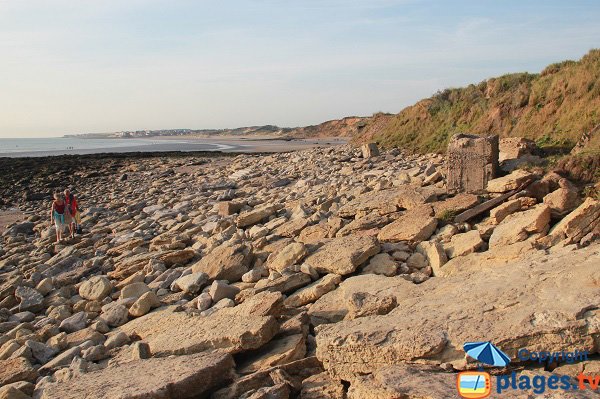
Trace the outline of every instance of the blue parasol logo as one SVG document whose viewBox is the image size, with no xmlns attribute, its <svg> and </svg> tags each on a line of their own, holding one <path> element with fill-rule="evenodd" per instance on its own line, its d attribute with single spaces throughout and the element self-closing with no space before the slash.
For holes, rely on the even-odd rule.
<svg viewBox="0 0 600 399">
<path fill-rule="evenodd" d="M 510 362 L 510 358 L 492 343 L 488 341 L 484 342 L 468 342 L 463 345 L 464 351 L 471 357 L 482 363 L 492 366 L 501 367 L 507 366 Z"/>
</svg>

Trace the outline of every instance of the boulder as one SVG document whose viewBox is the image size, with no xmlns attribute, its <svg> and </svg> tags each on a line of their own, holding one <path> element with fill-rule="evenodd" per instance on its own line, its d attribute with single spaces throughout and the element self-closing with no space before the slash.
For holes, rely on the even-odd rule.
<svg viewBox="0 0 600 399">
<path fill-rule="evenodd" d="M 57 354 L 58 350 L 54 348 L 48 346 L 40 342 L 30 340 L 25 341 L 25 346 L 29 347 L 32 353 L 33 358 L 40 364 L 45 364 Z"/>
<path fill-rule="evenodd" d="M 135 360 L 101 370 L 89 372 L 69 380 L 45 385 L 40 399 L 53 399 L 74 398 L 99 399 L 113 398 L 128 399 L 158 399 L 195 398 L 209 393 L 217 387 L 232 379 L 234 363 L 231 355 L 220 353 L 203 353 L 186 356 L 181 356 L 157 359 Z"/>
<path fill-rule="evenodd" d="M 93 276 L 88 279 L 84 281 L 81 285 L 79 289 L 79 294 L 82 298 L 87 299 L 93 301 L 100 301 L 102 300 L 111 293 L 113 287 L 108 278 L 101 276 Z"/>
<path fill-rule="evenodd" d="M 439 274 L 442 266 L 448 261 L 446 253 L 442 244 L 436 241 L 425 241 L 417 244 L 416 250 L 427 258 L 427 260 L 433 271 L 434 276 Z"/>
<path fill-rule="evenodd" d="M 536 149 L 535 143 L 531 140 L 520 137 L 507 137 L 499 140 L 499 162 L 502 162 L 506 160 L 517 159 L 526 155 L 532 154 Z"/>
<path fill-rule="evenodd" d="M 390 222 L 390 218 L 386 215 L 381 216 L 376 213 L 368 214 L 362 217 L 358 217 L 342 227 L 336 234 L 336 237 L 349 236 L 347 235 L 357 234 L 376 235 L 379 227 L 386 225 Z"/>
<path fill-rule="evenodd" d="M 244 359 L 239 362 L 237 369 L 238 373 L 246 374 L 270 368 L 279 365 L 304 358 L 306 351 L 306 342 L 304 334 L 295 334 L 274 339 L 259 349 L 253 352 L 244 354 Z"/>
<path fill-rule="evenodd" d="M 529 180 L 533 180 L 534 176 L 532 173 L 521 169 L 518 169 L 508 175 L 498 178 L 491 180 L 487 183 L 487 191 L 491 193 L 504 193 L 516 189 L 522 185 Z"/>
<path fill-rule="evenodd" d="M 558 351 L 574 348 L 596 351 L 596 335 L 600 330 L 600 313 L 594 309 L 598 288 L 589 282 L 597 272 L 597 246 L 550 256 L 543 254 L 538 258 L 512 263 L 507 267 L 498 267 L 467 271 L 455 276 L 431 279 L 413 287 L 413 292 L 400 292 L 393 288 L 399 306 L 384 316 L 372 316 L 318 326 L 316 330 L 317 356 L 332 375 L 347 379 L 359 373 L 371 373 L 383 365 L 423 361 L 452 363 L 455 368 L 465 367 L 465 355 L 462 349 L 463 343 L 485 339 L 495 343 L 516 363 L 516 352 L 521 348 L 540 348 L 551 347 Z M 556 300 L 557 287 L 565 287 L 560 292 L 560 301 Z M 477 323 L 464 322 L 477 319 Z"/>
<path fill-rule="evenodd" d="M 372 237 L 349 236 L 347 237 L 334 238 L 305 259 L 305 264 L 311 267 L 319 273 L 333 273 L 343 275 L 352 273 L 372 256 L 378 253 L 380 249 L 378 241 Z"/>
<path fill-rule="evenodd" d="M 130 343 L 130 339 L 128 335 L 123 332 L 120 331 L 113 334 L 104 342 L 104 346 L 109 350 L 119 347 L 120 347 L 129 343 Z"/>
<path fill-rule="evenodd" d="M 433 217 L 418 213 L 409 213 L 402 216 L 398 219 L 382 228 L 378 235 L 379 240 L 388 242 L 407 241 L 417 243 L 428 239 L 434 232 L 437 226 L 437 219 Z"/>
<path fill-rule="evenodd" d="M 364 267 L 362 273 L 370 273 L 383 275 L 388 276 L 393 276 L 397 274 L 398 265 L 390 255 L 386 253 L 381 253 L 372 257 L 367 266 Z"/>
<path fill-rule="evenodd" d="M 150 291 L 145 293 L 136 300 L 129 309 L 129 315 L 133 317 L 140 317 L 148 313 L 152 309 L 161 305 L 160 301 L 156 294 L 152 291 Z"/>
<path fill-rule="evenodd" d="M 136 282 L 127 285 L 122 288 L 120 294 L 119 298 L 121 299 L 132 298 L 137 299 L 146 293 L 150 291 L 150 288 L 143 282 Z"/>
<path fill-rule="evenodd" d="M 30 311 L 35 312 L 39 311 L 43 309 L 43 302 L 44 296 L 34 289 L 26 286 L 20 286 L 15 289 L 15 296 L 19 301 L 19 311 Z"/>
<path fill-rule="evenodd" d="M 378 368 L 371 375 L 357 376 L 353 379 L 347 394 L 347 399 L 395 399 L 400 398 L 413 399 L 454 399 L 458 397 L 456 390 L 456 374 L 444 372 L 438 367 L 422 365 L 413 365 L 400 363 L 400 364 Z"/>
<path fill-rule="evenodd" d="M 222 216 L 229 216 L 238 213 L 242 208 L 244 204 L 242 203 L 231 201 L 223 201 L 218 203 L 218 214 Z"/>
<path fill-rule="evenodd" d="M 124 324 L 128 321 L 128 309 L 123 305 L 116 302 L 112 302 L 102 307 L 102 312 L 99 317 L 102 320 L 108 325 L 114 327 L 120 326 Z"/>
<path fill-rule="evenodd" d="M 40 368 L 40 371 L 44 373 L 50 371 L 70 365 L 74 358 L 81 355 L 81 349 L 78 345 L 72 348 L 60 353 L 55 357 Z"/>
<path fill-rule="evenodd" d="M 334 217 L 326 221 L 304 228 L 297 239 L 300 242 L 307 244 L 321 241 L 327 238 L 333 238 L 340 229 L 343 223 L 341 218 Z"/>
<path fill-rule="evenodd" d="M 563 216 L 577 207 L 580 203 L 578 192 L 574 189 L 566 188 L 560 188 L 548 194 L 543 198 L 543 202 L 550 207 L 553 217 L 559 217 Z"/>
<path fill-rule="evenodd" d="M 0 360 L 0 386 L 2 386 L 20 381 L 26 381 L 35 383 L 38 376 L 37 370 L 33 368 L 29 361 L 21 357 L 17 357 L 13 359 Z"/>
<path fill-rule="evenodd" d="M 302 381 L 301 396 L 302 399 L 346 399 L 346 393 L 345 388 L 341 381 L 333 379 L 325 372 L 310 376 Z"/>
<path fill-rule="evenodd" d="M 295 237 L 309 224 L 309 220 L 305 218 L 299 217 L 300 218 L 293 219 L 289 221 L 284 223 L 273 231 L 273 235 L 274 234 L 281 237 L 286 237 L 291 238 Z"/>
<path fill-rule="evenodd" d="M 304 258 L 308 254 L 308 250 L 304 244 L 298 242 L 294 242 L 269 256 L 266 265 L 267 268 L 280 272 L 280 273 L 294 265 Z"/>
<path fill-rule="evenodd" d="M 10 385 L 0 388 L 0 399 L 31 399 L 31 397 L 15 387 L 14 387 Z"/>
<path fill-rule="evenodd" d="M 544 237 L 541 241 L 545 244 L 549 245 L 553 245 L 561 241 L 565 241 L 565 244 L 570 244 L 578 242 L 586 235 L 598 229 L 600 225 L 600 201 L 592 198 L 588 197 L 581 205 L 566 216 L 550 230 L 548 237 Z"/>
<path fill-rule="evenodd" d="M 361 150 L 363 158 L 369 158 L 377 156 L 381 155 L 380 154 L 378 147 L 376 143 L 366 143 L 361 146 Z"/>
<path fill-rule="evenodd" d="M 494 224 L 498 224 L 502 222 L 506 217 L 520 210 L 522 206 L 520 197 L 506 202 L 490 210 L 490 221 Z"/>
<path fill-rule="evenodd" d="M 433 201 L 437 198 L 437 193 L 433 190 L 429 188 L 423 188 L 415 186 L 405 186 L 400 188 L 372 191 L 361 195 L 342 206 L 338 211 L 339 217 L 351 217 L 356 215 L 363 216 L 370 214 L 374 214 L 384 215 L 396 212 L 400 209 L 414 209 L 426 203 Z"/>
<path fill-rule="evenodd" d="M 297 291 L 288 297 L 284 302 L 285 305 L 289 307 L 299 307 L 315 301 L 327 293 L 335 289 L 341 280 L 341 276 L 337 274 L 328 274 L 311 284 Z"/>
<path fill-rule="evenodd" d="M 213 302 L 216 303 L 225 298 L 231 299 L 235 299 L 235 296 L 239 293 L 240 289 L 237 287 L 229 285 L 222 281 L 213 281 L 212 285 L 210 286 L 209 293 L 211 297 Z"/>
<path fill-rule="evenodd" d="M 249 271 L 249 266 L 252 259 L 252 253 L 250 248 L 246 245 L 242 244 L 228 245 L 224 244 L 214 249 L 191 267 L 194 274 L 200 272 L 206 273 L 211 280 L 219 279 L 223 280 L 227 280 L 231 282 L 236 282 L 240 280 L 243 274 Z"/>
<path fill-rule="evenodd" d="M 176 251 L 168 251 L 157 256 L 156 259 L 162 262 L 167 266 L 172 266 L 176 264 L 183 265 L 187 264 L 191 260 L 198 254 L 192 249 L 183 249 Z"/>
<path fill-rule="evenodd" d="M 452 258 L 469 254 L 481 250 L 485 246 L 485 242 L 481 238 L 480 233 L 476 230 L 471 230 L 465 233 L 452 236 L 450 243 L 445 246 L 445 251 L 448 258 Z"/>
<path fill-rule="evenodd" d="M 60 324 L 60 329 L 65 332 L 70 333 L 78 331 L 86 327 L 87 325 L 87 314 L 84 310 L 75 314 L 64 319 Z"/>
<path fill-rule="evenodd" d="M 348 313 L 344 319 L 354 319 L 360 317 L 379 315 L 384 315 L 388 313 L 397 306 L 397 302 L 395 296 L 391 295 L 374 295 L 367 292 L 356 292 L 351 294 L 347 300 L 348 306 Z"/>
<path fill-rule="evenodd" d="M 549 224 L 551 216 L 551 212 L 549 206 L 540 204 L 528 210 L 512 214 L 506 217 L 494 230 L 489 241 L 489 246 L 493 247 L 512 244 L 527 239 L 529 234 L 545 232 Z"/>
<path fill-rule="evenodd" d="M 311 324 L 316 325 L 327 323 L 336 323 L 344 319 L 350 310 L 348 299 L 355 293 L 368 293 L 379 296 L 394 295 L 399 299 L 405 296 L 411 296 L 415 295 L 416 289 L 414 284 L 399 276 L 389 277 L 372 274 L 366 274 L 348 278 L 339 285 L 338 288 L 324 295 L 308 308 L 308 313 L 311 319 Z"/>
<path fill-rule="evenodd" d="M 243 212 L 237 217 L 236 222 L 237 226 L 241 228 L 249 226 L 257 223 L 264 219 L 265 219 L 274 214 L 280 207 L 277 205 L 266 205 L 261 207 L 256 208 L 249 211 Z"/>
<path fill-rule="evenodd" d="M 231 353 L 235 353 L 245 350 L 256 349 L 269 342 L 278 331 L 279 326 L 275 318 L 282 304 L 283 299 L 280 293 L 269 293 L 257 294 L 238 306 L 221 309 L 207 317 L 203 317 L 182 312 L 175 312 L 173 307 L 155 311 L 132 321 L 122 326 L 121 330 L 131 336 L 135 334 L 150 345 L 151 351 L 155 356 L 166 356 L 174 354 L 178 355 L 196 353 L 216 349 Z"/>
<path fill-rule="evenodd" d="M 201 272 L 195 272 L 181 277 L 174 281 L 173 287 L 186 293 L 194 294 L 198 292 L 207 284 L 208 280 L 208 274 Z"/>
</svg>

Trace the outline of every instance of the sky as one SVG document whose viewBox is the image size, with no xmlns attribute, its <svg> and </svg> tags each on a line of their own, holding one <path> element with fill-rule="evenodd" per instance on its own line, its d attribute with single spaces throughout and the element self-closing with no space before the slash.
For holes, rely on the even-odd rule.
<svg viewBox="0 0 600 399">
<path fill-rule="evenodd" d="M 77 133 L 180 128 L 223 128 L 270 124 L 288 127 L 303 126 L 351 115 L 365 116 L 381 111 L 394 113 L 441 89 L 461 86 L 510 72 L 539 72 L 547 64 L 568 59 L 579 59 L 592 48 L 600 47 L 600 0 L 587 0 L 210 0 L 0 0 L 0 137 L 41 137 Z"/>
</svg>

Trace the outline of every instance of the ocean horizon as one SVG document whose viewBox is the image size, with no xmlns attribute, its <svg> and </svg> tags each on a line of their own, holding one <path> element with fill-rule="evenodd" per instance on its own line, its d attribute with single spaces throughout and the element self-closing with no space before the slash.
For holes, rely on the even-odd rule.
<svg viewBox="0 0 600 399">
<path fill-rule="evenodd" d="M 212 142 L 206 142 L 201 139 L 187 140 L 165 140 L 146 138 L 124 139 L 117 138 L 97 139 L 88 139 L 69 137 L 53 137 L 51 138 L 0 138 L 0 157 L 42 156 L 55 155 L 75 155 L 99 153 L 105 152 L 110 153 L 133 152 L 188 151 L 224 151 L 232 149 L 236 146 Z"/>
</svg>

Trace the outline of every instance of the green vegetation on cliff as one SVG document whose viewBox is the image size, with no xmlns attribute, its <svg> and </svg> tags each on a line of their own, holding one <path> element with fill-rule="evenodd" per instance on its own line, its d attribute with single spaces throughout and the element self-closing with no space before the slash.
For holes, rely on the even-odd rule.
<svg viewBox="0 0 600 399">
<path fill-rule="evenodd" d="M 479 134 L 497 134 L 501 137 L 519 136 L 533 139 L 541 146 L 554 146 L 570 148 L 576 144 L 582 135 L 600 124 L 600 49 L 593 49 L 579 61 L 566 61 L 550 65 L 539 74 L 521 73 L 510 74 L 488 80 L 462 88 L 447 89 L 402 110 L 399 114 L 386 118 L 385 123 L 377 120 L 378 127 L 372 126 L 377 118 L 372 118 L 359 133 L 357 139 L 361 141 L 373 140 L 386 147 L 398 147 L 425 152 L 444 151 L 450 137 L 455 133 L 464 132 Z"/>
</svg>

